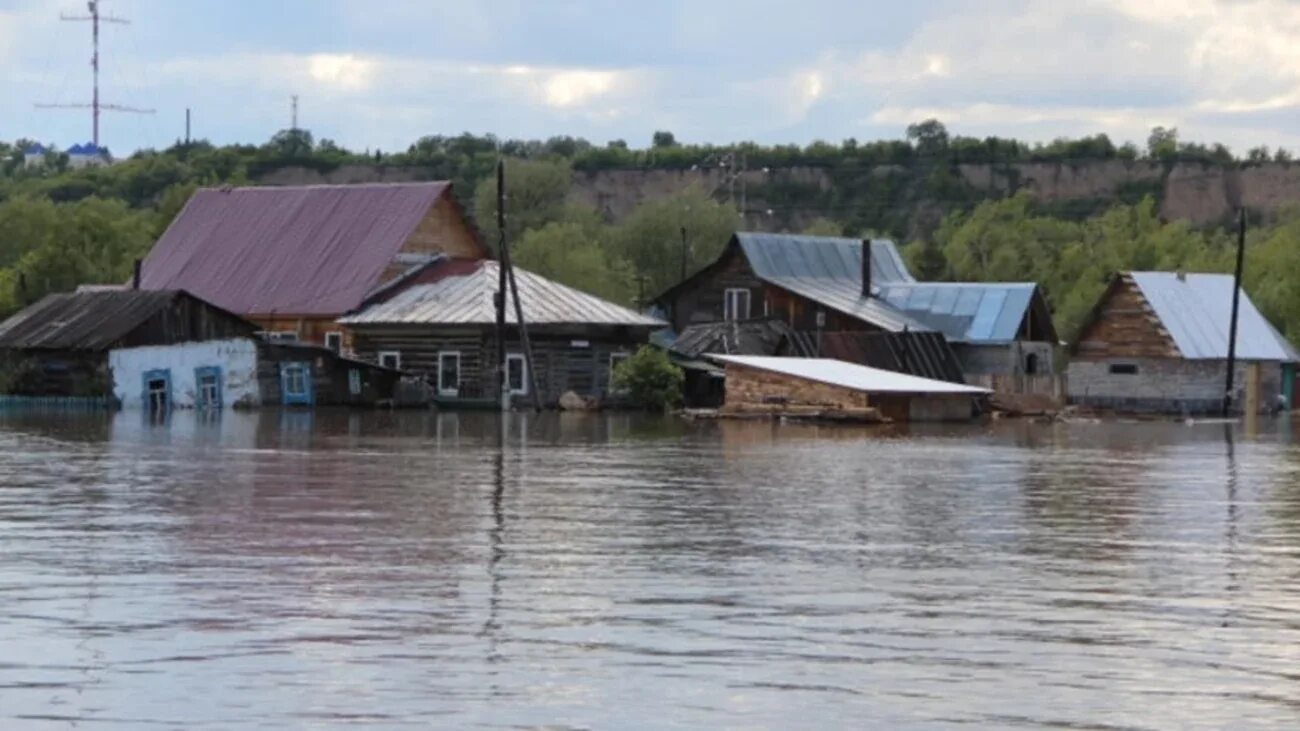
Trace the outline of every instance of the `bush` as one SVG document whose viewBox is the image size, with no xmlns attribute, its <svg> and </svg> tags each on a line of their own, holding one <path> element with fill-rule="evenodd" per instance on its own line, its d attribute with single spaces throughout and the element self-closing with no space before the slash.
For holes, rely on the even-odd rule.
<svg viewBox="0 0 1300 731">
<path fill-rule="evenodd" d="M 664 351 L 650 346 L 642 346 L 636 354 L 616 367 L 613 378 L 615 388 L 626 393 L 630 404 L 649 410 L 661 410 L 676 404 L 681 400 L 684 377 L 681 369 L 672 363 Z"/>
</svg>

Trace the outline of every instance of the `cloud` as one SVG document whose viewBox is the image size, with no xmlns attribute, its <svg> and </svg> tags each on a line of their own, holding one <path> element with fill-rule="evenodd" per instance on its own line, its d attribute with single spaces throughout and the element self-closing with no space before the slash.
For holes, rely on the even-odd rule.
<svg viewBox="0 0 1300 731">
<path fill-rule="evenodd" d="M 308 75 L 317 83 L 343 91 L 355 92 L 369 90 L 374 82 L 379 64 L 374 60 L 358 57 L 352 54 L 312 54 L 306 58 Z"/>
</svg>

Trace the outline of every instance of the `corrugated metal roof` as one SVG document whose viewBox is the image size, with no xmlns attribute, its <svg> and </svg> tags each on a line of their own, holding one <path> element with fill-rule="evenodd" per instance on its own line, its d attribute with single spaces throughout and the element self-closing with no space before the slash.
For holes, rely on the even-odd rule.
<svg viewBox="0 0 1300 731">
<path fill-rule="evenodd" d="M 450 260 L 433 265 L 429 273 L 435 276 L 442 270 L 448 275 L 430 282 L 413 284 L 384 300 L 338 321 L 349 325 L 390 324 L 449 325 L 472 324 L 477 325 L 494 324 L 496 316 L 493 298 L 498 286 L 498 265 L 496 261 L 483 260 L 466 267 L 463 261 Z M 660 328 L 666 325 L 664 321 L 644 315 L 516 267 L 515 275 L 527 324 L 587 324 Z M 512 301 L 507 308 L 507 321 L 513 324 L 516 320 Z"/>
<path fill-rule="evenodd" d="M 784 342 L 794 334 L 791 328 L 783 321 L 772 318 L 744 321 L 724 321 L 694 325 L 683 330 L 669 348 L 675 353 L 690 358 L 695 358 L 703 354 L 713 352 L 747 355 L 770 355 L 776 353 Z"/>
<path fill-rule="evenodd" d="M 197 191 L 143 261 L 142 289 L 184 289 L 223 308 L 242 314 L 336 315 L 354 309 L 379 282 L 380 277 L 434 203 L 449 190 L 449 182 L 434 183 L 204 189 Z"/>
<path fill-rule="evenodd" d="M 1233 276 L 1224 274 L 1186 274 L 1181 277 L 1175 272 L 1131 272 L 1130 275 L 1186 359 L 1227 359 L 1233 290 Z M 1241 295 L 1236 348 L 1237 357 L 1247 360 L 1294 362 L 1300 361 L 1300 354 L 1262 315 L 1243 291 Z"/>
<path fill-rule="evenodd" d="M 148 291 L 124 290 L 102 290 L 48 295 L 0 324 L 0 348 L 23 350 L 86 350 L 95 351 L 108 349 L 158 313 L 170 307 L 175 299 L 185 293 L 172 290 Z"/>
<path fill-rule="evenodd" d="M 917 376 L 956 383 L 965 383 L 961 365 L 944 335 L 939 332 L 884 333 L 880 332 L 834 332 L 817 334 L 805 331 L 797 334 L 798 339 L 806 343 L 801 347 L 811 353 L 844 361 Z"/>
<path fill-rule="evenodd" d="M 915 283 L 882 285 L 877 295 L 908 316 L 923 323 L 932 329 L 942 332 L 952 341 L 978 343 L 1009 342 L 1015 340 L 1032 302 L 1037 285 L 1030 283 Z"/>
<path fill-rule="evenodd" d="M 928 326 L 902 312 L 878 297 L 862 297 L 860 290 L 860 277 L 853 281 L 841 279 L 787 277 L 764 277 L 769 282 L 820 304 L 891 332 L 907 330 L 931 330 Z"/>
<path fill-rule="evenodd" d="M 735 235 L 757 276 L 761 278 L 782 278 L 841 279 L 861 283 L 863 239 L 752 232 L 739 232 Z M 894 243 L 887 240 L 871 240 L 872 272 L 873 284 L 914 281 Z"/>
<path fill-rule="evenodd" d="M 937 394 L 964 394 L 974 395 L 990 393 L 987 389 L 937 380 L 830 359 L 795 358 L 748 356 L 709 355 L 709 357 L 725 363 L 732 363 L 857 390 L 879 393 Z"/>
</svg>

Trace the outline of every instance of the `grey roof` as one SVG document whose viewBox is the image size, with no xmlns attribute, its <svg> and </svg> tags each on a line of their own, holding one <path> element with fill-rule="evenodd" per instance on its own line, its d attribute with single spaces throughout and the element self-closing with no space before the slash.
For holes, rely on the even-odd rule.
<svg viewBox="0 0 1300 731">
<path fill-rule="evenodd" d="M 793 277 L 797 278 L 861 280 L 863 240 L 850 238 L 750 232 L 737 232 L 736 237 L 757 276 L 764 279 Z M 888 240 L 871 240 L 872 272 L 873 284 L 914 281 L 893 242 Z"/>
<path fill-rule="evenodd" d="M 75 350 L 98 351 L 109 349 L 157 314 L 171 307 L 176 298 L 191 296 L 177 290 L 119 290 L 76 291 L 49 295 L 0 323 L 0 349 L 31 350 Z M 254 326 L 249 325 L 250 334 Z"/>
<path fill-rule="evenodd" d="M 710 358 L 729 364 L 735 364 L 862 391 L 880 393 L 933 394 L 955 394 L 976 395 L 989 393 L 988 389 L 916 376 L 827 358 L 803 358 L 709 354 Z"/>
<path fill-rule="evenodd" d="M 877 297 L 863 297 L 860 292 L 860 275 L 856 280 L 801 277 L 762 277 L 767 281 L 830 308 L 889 331 L 918 330 L 923 331 L 932 329 L 920 321 L 910 317 Z"/>
<path fill-rule="evenodd" d="M 384 324 L 439 325 L 484 325 L 496 323 L 493 296 L 498 286 L 498 265 L 496 261 L 485 260 L 465 266 L 465 262 L 447 262 L 436 264 L 430 272 L 435 281 L 412 284 L 391 297 L 343 318 L 339 322 L 350 325 Z M 525 319 L 528 324 L 580 324 L 660 328 L 666 325 L 662 320 L 642 314 L 516 267 L 515 272 Z M 513 304 L 507 308 L 507 322 L 516 322 Z"/>
<path fill-rule="evenodd" d="M 1184 357 L 1188 359 L 1223 359 L 1227 358 L 1233 288 L 1233 276 L 1224 274 L 1187 274 L 1180 276 L 1173 272 L 1130 272 L 1131 276 Z M 1237 357 L 1247 360 L 1300 362 L 1300 354 L 1259 312 L 1246 294 L 1241 292 L 1236 349 Z"/>
<path fill-rule="evenodd" d="M 878 296 L 907 315 L 942 333 L 951 341 L 974 343 L 1010 342 L 1015 340 L 1033 299 L 1036 284 L 1028 283 L 916 283 L 908 284 L 881 285 Z"/>
<path fill-rule="evenodd" d="M 794 332 L 784 321 L 774 318 L 764 318 L 741 321 L 723 321 L 693 325 L 684 329 L 668 347 L 673 353 L 692 359 L 708 353 L 751 355 L 775 355 L 785 341 L 793 336 Z"/>
</svg>

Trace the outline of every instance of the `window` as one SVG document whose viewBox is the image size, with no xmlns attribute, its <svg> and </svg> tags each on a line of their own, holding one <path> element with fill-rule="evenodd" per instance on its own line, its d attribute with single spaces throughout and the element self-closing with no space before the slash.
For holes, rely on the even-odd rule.
<svg viewBox="0 0 1300 731">
<path fill-rule="evenodd" d="M 1136 364 L 1128 363 L 1114 363 L 1109 366 L 1109 374 L 1122 375 L 1134 375 L 1138 374 L 1138 367 Z"/>
<path fill-rule="evenodd" d="M 170 391 L 170 370 L 152 370 L 144 373 L 144 404 L 152 412 L 159 413 L 167 411 L 171 408 Z"/>
<path fill-rule="evenodd" d="M 305 367 L 295 364 L 285 370 L 284 387 L 287 394 L 294 395 L 303 395 L 306 391 Z"/>
<path fill-rule="evenodd" d="M 362 380 L 360 370 L 356 369 L 350 369 L 348 375 L 349 391 L 351 395 L 356 396 L 362 394 Z"/>
<path fill-rule="evenodd" d="M 506 355 L 506 377 L 508 390 L 511 395 L 526 395 L 528 391 L 527 364 L 524 355 L 516 353 L 511 353 Z"/>
<path fill-rule="evenodd" d="M 299 339 L 296 331 L 258 331 L 256 334 L 260 336 L 265 340 L 272 342 L 295 342 Z"/>
<path fill-rule="evenodd" d="M 221 372 L 219 367 L 201 367 L 195 369 L 196 397 L 195 406 L 200 409 L 220 409 L 222 405 Z"/>
<path fill-rule="evenodd" d="M 742 288 L 729 288 L 725 290 L 724 311 L 724 320 L 743 320 L 750 318 L 750 304 L 751 294 L 750 290 Z"/>
<path fill-rule="evenodd" d="M 386 368 L 400 370 L 401 366 L 401 356 L 400 351 L 380 351 L 378 354 L 378 360 L 380 365 Z"/>
<path fill-rule="evenodd" d="M 628 360 L 632 354 L 625 352 L 611 352 L 609 359 L 609 392 L 616 395 L 625 393 L 625 389 L 619 389 L 614 386 L 614 377 L 615 371 L 618 365 Z"/>
<path fill-rule="evenodd" d="M 341 353 L 343 342 L 343 333 L 339 331 L 330 331 L 325 334 L 325 348 L 335 353 Z"/>
<path fill-rule="evenodd" d="M 1035 375 L 1038 373 L 1039 363 L 1039 359 L 1038 355 L 1034 353 L 1031 353 L 1026 356 L 1024 370 L 1025 374 L 1030 375 Z"/>
<path fill-rule="evenodd" d="M 441 351 L 438 356 L 438 394 L 446 396 L 457 396 L 459 391 L 461 356 L 460 351 Z"/>
</svg>

